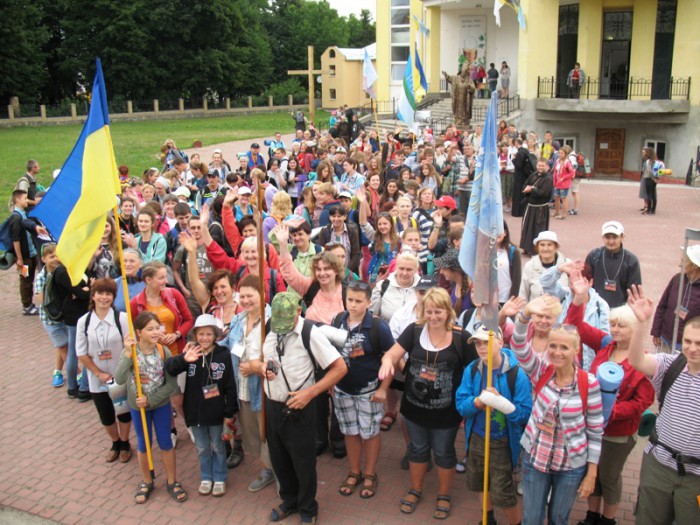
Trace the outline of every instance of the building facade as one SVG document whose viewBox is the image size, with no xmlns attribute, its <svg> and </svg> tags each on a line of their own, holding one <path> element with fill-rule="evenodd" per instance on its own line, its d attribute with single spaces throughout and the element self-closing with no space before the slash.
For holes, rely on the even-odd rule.
<svg viewBox="0 0 700 525">
<path fill-rule="evenodd" d="M 546 129 L 591 159 L 594 174 L 634 178 L 639 176 L 641 147 L 652 146 L 676 177 L 683 177 L 700 144 L 700 64 L 700 40 L 693 26 L 700 17 L 700 2 L 696 0 L 531 0 L 521 3 L 527 27 L 521 32 L 514 11 L 505 6 L 501 11 L 501 27 L 495 24 L 492 0 L 377 0 L 377 90 L 380 101 L 398 98 L 409 49 L 419 49 L 431 93 L 446 89 L 440 72 L 457 73 L 460 55 L 466 55 L 470 63 L 482 65 L 508 63 L 511 70 L 510 94 L 519 94 L 521 111 L 510 118 L 519 128 L 536 131 L 541 137 Z M 585 76 L 582 84 L 575 89 L 567 79 L 576 62 L 580 63 Z M 428 27 L 431 34 L 418 36 L 416 17 Z"/>
<path fill-rule="evenodd" d="M 325 50 L 321 57 L 321 69 L 325 72 L 322 76 L 322 107 L 328 109 L 335 109 L 345 105 L 355 108 L 361 107 L 370 102 L 369 96 L 363 89 L 363 75 L 364 53 L 366 48 L 370 59 L 376 69 L 376 44 L 372 44 L 364 48 L 357 49 L 330 47 Z"/>
</svg>

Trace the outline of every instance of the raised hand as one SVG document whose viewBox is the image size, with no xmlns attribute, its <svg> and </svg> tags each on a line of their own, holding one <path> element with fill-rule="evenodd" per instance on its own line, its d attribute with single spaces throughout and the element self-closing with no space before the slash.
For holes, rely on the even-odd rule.
<svg viewBox="0 0 700 525">
<path fill-rule="evenodd" d="M 192 252 L 196 251 L 197 247 L 197 242 L 188 231 L 181 231 L 178 237 L 179 244 L 188 252 Z"/>
<path fill-rule="evenodd" d="M 644 290 L 642 285 L 632 285 L 628 291 L 628 304 L 634 313 L 639 322 L 644 322 L 650 319 L 654 313 L 654 306 L 652 301 L 644 295 Z"/>
<path fill-rule="evenodd" d="M 512 317 L 516 315 L 526 304 L 526 300 L 521 297 L 512 296 L 504 304 L 500 311 L 505 317 Z"/>
<path fill-rule="evenodd" d="M 281 245 L 287 245 L 289 238 L 289 226 L 284 222 L 282 222 L 274 228 L 274 232 L 278 242 Z"/>
<path fill-rule="evenodd" d="M 524 312 L 527 317 L 531 317 L 533 314 L 544 315 L 550 312 L 553 306 L 560 301 L 554 297 L 549 295 L 542 295 L 533 300 L 525 306 Z"/>
<path fill-rule="evenodd" d="M 184 360 L 189 363 L 193 363 L 199 360 L 202 355 L 201 347 L 192 342 L 188 342 L 185 346 L 183 354 L 184 356 Z"/>
<path fill-rule="evenodd" d="M 237 186 L 233 186 L 233 187 L 229 189 L 229 191 L 225 194 L 223 202 L 224 205 L 231 206 L 236 199 L 238 195 L 238 188 Z"/>
<path fill-rule="evenodd" d="M 582 275 L 580 271 L 574 270 L 570 273 L 569 281 L 569 285 L 572 292 L 577 296 L 582 298 L 586 298 L 588 294 L 590 287 L 589 281 Z"/>
<path fill-rule="evenodd" d="M 563 273 L 570 275 L 575 272 L 580 272 L 583 270 L 584 262 L 580 260 L 576 260 L 574 261 L 567 261 L 558 265 L 558 270 Z"/>
<path fill-rule="evenodd" d="M 200 213 L 200 221 L 202 225 L 202 229 L 207 228 L 209 224 L 210 214 L 209 206 L 208 204 L 204 204 L 201 208 Z"/>
<path fill-rule="evenodd" d="M 357 198 L 358 202 L 362 203 L 367 201 L 367 197 L 364 189 L 362 188 L 358 188 L 354 193 L 355 197 Z"/>
</svg>

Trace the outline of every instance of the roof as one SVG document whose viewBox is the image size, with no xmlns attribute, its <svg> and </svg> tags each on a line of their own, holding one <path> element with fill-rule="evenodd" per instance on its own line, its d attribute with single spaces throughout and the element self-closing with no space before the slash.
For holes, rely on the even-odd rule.
<svg viewBox="0 0 700 525">
<path fill-rule="evenodd" d="M 364 48 L 336 48 L 338 52 L 339 52 L 344 56 L 346 60 L 351 61 L 360 61 L 364 60 L 364 52 L 366 48 L 369 55 L 370 60 L 376 60 L 376 43 L 374 43 L 369 45 Z"/>
</svg>

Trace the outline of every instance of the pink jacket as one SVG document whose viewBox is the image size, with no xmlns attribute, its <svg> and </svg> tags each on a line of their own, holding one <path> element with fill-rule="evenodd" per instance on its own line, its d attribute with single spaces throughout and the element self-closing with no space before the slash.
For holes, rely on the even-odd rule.
<svg viewBox="0 0 700 525">
<path fill-rule="evenodd" d="M 568 159 L 565 159 L 563 167 L 560 159 L 556 161 L 553 170 L 553 180 L 555 189 L 569 189 L 571 186 L 575 175 L 575 171 L 571 163 Z"/>
</svg>

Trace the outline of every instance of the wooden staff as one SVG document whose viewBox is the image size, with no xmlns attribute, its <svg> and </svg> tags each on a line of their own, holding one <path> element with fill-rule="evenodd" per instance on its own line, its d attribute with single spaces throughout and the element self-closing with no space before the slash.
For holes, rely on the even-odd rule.
<svg viewBox="0 0 700 525">
<path fill-rule="evenodd" d="M 118 256 L 122 278 L 122 284 L 129 330 L 129 335 L 135 339 L 135 333 L 131 314 L 129 294 L 126 275 L 126 271 L 123 254 L 123 245 L 121 235 L 117 233 Z M 144 406 L 139 408 L 146 449 L 149 469 L 152 480 L 155 480 L 154 466 L 151 445 L 148 433 L 149 433 Z M 137 391 L 137 397 L 141 397 L 143 394 L 138 365 L 136 346 L 132 344 L 132 361 Z M 116 227 L 119 228 L 119 210 L 116 202 L 113 210 Z"/>
<path fill-rule="evenodd" d="M 258 234 L 257 238 L 258 260 L 259 285 L 260 305 L 260 326 L 261 332 L 260 359 L 263 364 L 263 380 L 261 383 L 262 396 L 261 419 L 260 431 L 262 444 L 266 442 L 265 403 L 264 378 L 265 374 L 264 357 L 263 348 L 266 336 L 265 310 L 266 300 L 266 292 L 264 276 L 265 260 L 265 256 L 262 223 L 263 223 L 262 204 L 265 197 L 265 189 L 261 180 L 257 180 L 257 224 Z"/>
<path fill-rule="evenodd" d="M 490 452 L 491 409 L 491 407 L 487 405 L 485 409 L 485 443 L 484 462 L 485 462 L 483 487 L 482 516 L 482 523 L 487 523 L 487 511 L 489 499 L 489 484 Z M 489 330 L 487 368 L 487 390 L 492 387 L 493 350 L 494 331 Z"/>
</svg>

